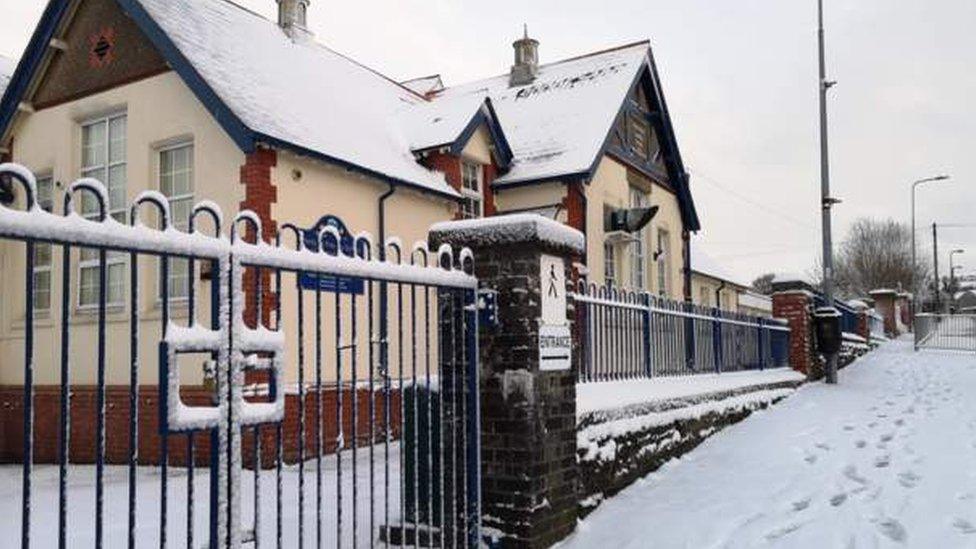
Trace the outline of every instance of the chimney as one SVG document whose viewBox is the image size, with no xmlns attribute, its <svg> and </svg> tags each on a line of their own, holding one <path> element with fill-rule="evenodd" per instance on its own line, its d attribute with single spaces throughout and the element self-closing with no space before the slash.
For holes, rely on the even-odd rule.
<svg viewBox="0 0 976 549">
<path fill-rule="evenodd" d="M 523 38 L 518 40 L 513 43 L 515 61 L 510 73 L 510 87 L 524 86 L 533 82 L 538 74 L 538 41 L 529 37 L 527 31 L 527 25 L 525 25 Z"/>
<path fill-rule="evenodd" d="M 278 4 L 278 24 L 286 33 L 293 40 L 310 37 L 312 33 L 307 29 L 306 19 L 309 0 L 276 0 Z"/>
</svg>

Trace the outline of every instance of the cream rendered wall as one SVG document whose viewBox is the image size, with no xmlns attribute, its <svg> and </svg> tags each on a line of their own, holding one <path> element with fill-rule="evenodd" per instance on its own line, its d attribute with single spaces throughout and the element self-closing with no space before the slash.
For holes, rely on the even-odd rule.
<svg viewBox="0 0 976 549">
<path fill-rule="evenodd" d="M 239 168 L 245 157 L 176 75 L 171 72 L 20 117 L 14 131 L 13 159 L 39 173 L 50 173 L 63 187 L 54 189 L 55 212 L 61 212 L 65 187 L 80 176 L 81 136 L 80 124 L 95 117 L 123 112 L 127 113 L 127 198 L 129 203 L 144 189 L 158 189 L 157 148 L 176 139 L 194 142 L 194 199 L 213 199 L 229 217 L 243 198 L 243 188 L 239 183 Z M 24 244 L 2 241 L 0 245 L 0 275 L 4 289 L 0 306 L 0 384 L 18 384 L 23 382 Z M 156 259 L 140 256 L 139 293 L 141 383 L 155 383 L 157 376 L 157 347 L 161 331 Z M 61 248 L 53 247 L 51 311 L 37 317 L 35 335 L 35 383 L 43 385 L 59 382 Z M 77 309 L 77 267 L 72 265 L 71 352 L 71 383 L 94 384 L 96 379 L 96 314 Z M 109 384 L 129 383 L 129 290 L 127 282 L 125 306 L 111 309 L 108 315 L 107 380 Z M 208 284 L 197 279 L 199 321 L 209 322 Z M 187 383 L 198 383 L 202 378 L 200 364 L 183 367 L 182 374 Z M 186 307 L 173 306 L 172 320 L 186 323 Z M 142 218 L 149 224 L 153 219 L 147 206 Z M 201 222 L 201 230 L 213 231 L 208 222 Z"/>
<path fill-rule="evenodd" d="M 272 172 L 272 180 L 277 188 L 277 203 L 272 206 L 272 217 L 281 225 L 287 221 L 299 227 L 310 227 L 327 213 L 340 217 L 353 235 L 368 231 L 378 244 L 379 232 L 378 200 L 389 188 L 388 184 L 327 163 L 279 151 L 277 165 Z M 417 346 L 418 372 L 426 373 L 426 326 L 430 327 L 430 348 L 437 350 L 436 309 L 436 290 L 431 290 L 404 288 L 401 305 L 399 287 L 389 283 L 390 346 L 389 351 L 391 376 L 398 377 L 401 365 L 408 376 L 412 369 L 412 338 L 415 332 L 420 340 Z M 404 262 L 409 262 L 414 243 L 427 240 L 430 224 L 454 218 L 457 205 L 454 201 L 398 186 L 386 203 L 386 237 L 400 237 L 403 244 Z M 316 349 L 315 326 L 319 321 L 321 332 L 322 376 L 324 383 L 334 383 L 338 376 L 347 381 L 352 378 L 352 351 L 343 352 L 339 372 L 336 357 L 336 295 L 322 292 L 321 319 L 316 318 L 315 291 L 303 291 L 304 320 L 305 380 L 314 381 Z M 371 283 L 356 300 L 355 310 L 350 295 L 340 295 L 341 325 L 343 344 L 351 344 L 354 309 L 357 325 L 356 379 L 368 380 L 371 368 L 376 373 L 379 358 L 378 347 L 374 345 L 372 361 L 367 341 L 378 339 L 380 283 Z M 299 297 L 294 274 L 285 274 L 282 286 L 282 312 L 286 343 L 286 383 L 296 383 L 299 369 L 298 307 Z M 401 351 L 398 338 L 402 312 L 404 363 L 398 360 Z M 416 331 L 411 316 L 414 298 L 417 304 Z M 431 369 L 436 373 L 436 353 L 431 353 Z M 373 336 L 369 335 L 369 316 L 374 321 Z M 293 237 L 287 236 L 286 245 L 294 245 Z M 372 291 L 372 316 L 368 307 Z M 396 260 L 390 251 L 390 261 Z"/>
<path fill-rule="evenodd" d="M 483 165 L 487 165 L 492 162 L 490 133 L 483 124 L 472 136 L 461 152 L 461 156 L 469 160 L 477 162 Z"/>
<path fill-rule="evenodd" d="M 561 205 L 565 198 L 567 189 L 564 183 L 557 182 L 544 183 L 498 190 L 496 188 L 495 201 L 499 214 L 511 211 L 515 211 Z M 556 220 L 566 223 L 567 219 L 567 212 L 561 208 Z"/>
<path fill-rule="evenodd" d="M 739 287 L 727 284 L 722 290 L 720 296 L 720 301 L 716 304 L 716 293 L 723 283 L 719 280 L 693 271 L 692 276 L 692 294 L 693 304 L 702 305 L 701 294 L 703 288 L 709 292 L 709 301 L 706 305 L 711 307 L 715 307 L 734 312 L 738 311 L 738 301 Z"/>
<path fill-rule="evenodd" d="M 600 283 L 604 281 L 604 205 L 617 208 L 630 206 L 629 184 L 626 166 L 610 157 L 604 156 L 599 165 L 593 180 L 586 186 L 587 200 L 587 258 L 590 281 Z M 657 282 L 658 265 L 652 259 L 652 252 L 657 249 L 657 234 L 659 229 L 668 230 L 672 255 L 670 262 L 670 290 L 668 297 L 678 300 L 683 299 L 683 262 L 682 255 L 683 245 L 681 237 L 683 227 L 677 197 L 661 186 L 653 183 L 650 195 L 650 204 L 660 207 L 658 213 L 645 230 L 645 257 L 647 264 L 645 269 L 646 285 L 643 289 L 657 294 L 661 292 Z M 628 245 L 617 245 L 617 286 L 630 287 L 631 259 Z"/>
</svg>

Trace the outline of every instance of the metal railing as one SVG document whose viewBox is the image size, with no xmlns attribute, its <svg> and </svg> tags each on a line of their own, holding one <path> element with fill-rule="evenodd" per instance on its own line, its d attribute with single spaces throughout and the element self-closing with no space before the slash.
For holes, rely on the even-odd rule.
<svg viewBox="0 0 976 549">
<path fill-rule="evenodd" d="M 100 182 L 84 178 L 66 188 L 61 216 L 40 209 L 34 175 L 20 166 L 4 164 L 0 174 L 14 179 L 23 209 L 0 206 L 0 253 L 4 253 L 4 307 L 22 306 L 23 316 L 4 340 L 3 366 L 21 362 L 19 415 L 23 439 L 3 444 L 20 464 L 21 496 L 18 509 L 1 505 L 0 531 L 20 533 L 21 547 L 85 545 L 255 547 L 414 545 L 476 547 L 480 536 L 480 480 L 476 289 L 471 252 L 444 247 L 431 254 L 422 243 L 405 252 L 395 238 L 377 247 L 366 234 L 351 238 L 329 227 L 311 233 L 285 223 L 269 244 L 258 235 L 268 235 L 253 212 L 242 212 L 225 228 L 219 207 L 205 200 L 189 213 L 187 234 L 175 229 L 166 197 L 154 191 L 143 192 L 132 204 L 125 224 L 107 215 L 108 193 Z M 51 262 L 50 306 L 41 314 L 34 299 L 38 257 Z M 161 230 L 140 223 L 141 210 L 153 210 Z M 172 286 L 178 272 L 190 280 L 177 300 Z M 93 268 L 79 273 L 82 258 Z M 79 201 L 87 217 L 75 212 Z"/>
<path fill-rule="evenodd" d="M 581 343 L 582 365 L 579 374 L 579 382 L 698 374 L 788 366 L 790 330 L 785 321 L 751 316 L 675 301 L 646 293 L 582 284 L 573 296 L 575 304 L 576 324 Z"/>
<path fill-rule="evenodd" d="M 915 316 L 914 323 L 914 336 L 916 349 L 930 349 L 968 351 L 976 352 L 976 315 L 959 315 L 920 313 Z"/>
</svg>

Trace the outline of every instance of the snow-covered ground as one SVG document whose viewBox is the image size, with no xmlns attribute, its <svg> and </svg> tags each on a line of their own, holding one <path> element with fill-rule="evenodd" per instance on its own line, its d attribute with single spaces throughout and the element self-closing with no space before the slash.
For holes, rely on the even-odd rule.
<svg viewBox="0 0 976 549">
<path fill-rule="evenodd" d="M 357 525 L 356 540 L 363 546 L 378 542 L 378 532 L 385 523 L 387 503 L 392 526 L 400 525 L 400 468 L 398 462 L 399 444 L 390 444 L 389 492 L 384 492 L 385 466 L 382 446 L 376 446 L 374 469 L 373 529 L 370 528 L 370 487 L 368 450 L 360 449 L 356 474 L 358 489 L 356 505 Z M 69 472 L 68 497 L 68 547 L 91 546 L 94 540 L 95 495 L 95 468 L 88 465 L 72 465 Z M 58 466 L 35 466 L 33 477 L 32 547 L 56 547 L 58 542 Z M 105 475 L 105 547 L 125 547 L 127 542 L 128 498 L 127 468 L 123 466 L 108 466 Z M 157 467 L 139 467 L 137 475 L 137 547 L 159 547 L 160 471 Z M 18 546 L 21 526 L 21 465 L 0 465 L 0 530 L 7 538 L 0 538 L 0 547 Z M 169 546 L 184 547 L 186 538 L 187 494 L 187 469 L 170 467 L 168 478 L 168 520 L 167 535 Z M 297 547 L 299 526 L 299 475 L 297 466 L 286 466 L 282 474 L 283 494 L 282 502 L 283 542 L 285 547 Z M 323 457 L 322 526 L 324 547 L 336 547 L 337 516 L 336 509 L 337 462 L 334 455 Z M 209 469 L 198 468 L 194 476 L 194 547 L 204 547 L 209 537 Z M 275 546 L 276 492 L 274 470 L 264 470 L 260 474 L 261 498 L 261 546 Z M 304 536 L 306 546 L 314 548 L 316 532 L 316 464 L 309 460 L 305 465 Z M 352 454 L 347 451 L 342 453 L 343 481 L 342 546 L 353 546 Z M 254 471 L 244 471 L 242 478 L 242 512 L 244 525 L 254 524 Z"/>
<path fill-rule="evenodd" d="M 783 402 L 717 434 L 684 458 L 671 462 L 602 505 L 579 525 L 578 532 L 559 548 L 679 548 L 760 547 L 839 548 L 870 547 L 976 548 L 976 354 L 924 351 L 915 355 L 908 340 L 891 341 L 841 372 L 839 386 L 809 383 Z"/>
</svg>

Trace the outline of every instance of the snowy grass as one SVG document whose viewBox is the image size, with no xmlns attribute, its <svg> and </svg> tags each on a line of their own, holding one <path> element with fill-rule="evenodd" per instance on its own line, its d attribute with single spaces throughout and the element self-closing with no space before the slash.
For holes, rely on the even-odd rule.
<svg viewBox="0 0 976 549">
<path fill-rule="evenodd" d="M 926 351 L 913 353 L 910 341 L 892 341 L 840 372 L 840 385 L 807 384 L 778 406 L 760 412 L 708 439 L 695 451 L 667 465 L 609 500 L 579 525 L 579 532 L 562 544 L 563 549 L 586 547 L 644 548 L 777 547 L 821 548 L 848 547 L 976 548 L 976 356 Z"/>
</svg>

